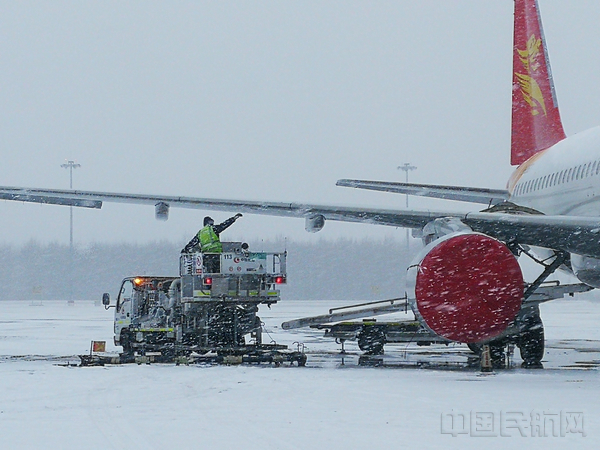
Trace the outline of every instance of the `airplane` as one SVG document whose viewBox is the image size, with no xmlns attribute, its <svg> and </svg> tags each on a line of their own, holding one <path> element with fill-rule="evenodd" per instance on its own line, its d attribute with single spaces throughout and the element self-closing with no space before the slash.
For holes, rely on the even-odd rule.
<svg viewBox="0 0 600 450">
<path fill-rule="evenodd" d="M 454 200 L 486 205 L 484 210 L 465 213 L 335 206 L 291 203 L 235 200 L 16 187 L 0 187 L 0 199 L 101 209 L 103 201 L 154 205 L 157 220 L 167 220 L 171 207 L 244 212 L 257 214 L 304 218 L 306 231 L 319 232 L 328 220 L 411 228 L 421 235 L 425 245 L 407 270 L 407 296 L 416 317 L 427 330 L 449 341 L 465 343 L 474 349 L 487 342 L 499 355 L 507 341 L 514 342 L 519 347 L 524 367 L 539 367 L 544 353 L 544 332 L 537 302 L 531 301 L 540 290 L 544 281 L 558 269 L 571 273 L 581 281 L 579 292 L 600 287 L 600 126 L 566 138 L 561 121 L 537 0 L 515 0 L 513 64 L 511 164 L 517 166 L 504 189 L 492 189 L 361 180 L 338 180 L 338 186 Z M 522 255 L 529 256 L 543 267 L 542 273 L 531 284 L 525 281 L 518 259 Z"/>
</svg>

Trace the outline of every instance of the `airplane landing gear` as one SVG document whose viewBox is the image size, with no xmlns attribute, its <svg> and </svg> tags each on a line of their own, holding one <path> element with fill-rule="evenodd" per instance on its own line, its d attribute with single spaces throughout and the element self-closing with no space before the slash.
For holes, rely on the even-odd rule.
<svg viewBox="0 0 600 450">
<path fill-rule="evenodd" d="M 522 310 L 514 321 L 519 331 L 518 333 L 512 340 L 519 348 L 522 360 L 522 368 L 543 368 L 542 360 L 544 355 L 544 333 L 543 324 L 540 315 L 539 308 L 537 305 Z M 549 264 L 544 261 L 539 260 L 527 250 L 521 247 L 520 248 L 522 252 L 534 261 L 544 267 L 543 271 L 534 282 L 530 284 L 524 293 L 524 301 L 531 297 L 547 278 L 557 270 L 562 264 L 570 266 L 570 255 L 564 251 L 555 251 L 553 260 L 552 258 Z"/>
<path fill-rule="evenodd" d="M 489 342 L 491 359 L 493 368 L 506 368 L 506 349 L 508 344 L 514 344 L 519 348 L 521 357 L 523 361 L 520 367 L 527 368 L 543 368 L 542 360 L 544 356 L 544 332 L 543 323 L 539 313 L 539 309 L 536 307 L 522 311 L 514 322 L 517 329 L 515 333 L 501 339 Z M 470 350 L 477 355 L 481 355 L 482 348 L 482 344 L 476 343 L 467 344 Z"/>
<path fill-rule="evenodd" d="M 498 340 L 496 341 L 492 341 L 488 343 L 490 350 L 490 356 L 492 364 L 492 368 L 497 369 L 502 369 L 506 368 L 506 350 L 507 342 L 504 340 Z M 467 345 L 472 352 L 481 357 L 483 345 L 478 343 L 472 343 Z"/>
</svg>

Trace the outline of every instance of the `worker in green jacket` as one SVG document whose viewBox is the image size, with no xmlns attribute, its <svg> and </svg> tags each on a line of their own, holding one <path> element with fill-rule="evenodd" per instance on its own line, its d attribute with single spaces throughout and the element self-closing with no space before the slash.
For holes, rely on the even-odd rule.
<svg viewBox="0 0 600 450">
<path fill-rule="evenodd" d="M 220 241 L 220 233 L 233 224 L 239 218 L 243 216 L 240 212 L 234 216 L 217 225 L 214 224 L 214 220 L 209 216 L 204 217 L 204 226 L 184 248 L 181 253 L 188 253 L 199 250 L 204 253 L 222 253 L 222 245 Z M 214 273 L 218 272 L 219 263 L 219 259 L 218 255 L 205 255 L 205 264 L 209 273 Z"/>
</svg>

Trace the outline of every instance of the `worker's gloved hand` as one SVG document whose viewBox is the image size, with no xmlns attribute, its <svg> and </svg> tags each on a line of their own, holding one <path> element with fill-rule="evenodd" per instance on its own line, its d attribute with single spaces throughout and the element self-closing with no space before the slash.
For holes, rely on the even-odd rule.
<svg viewBox="0 0 600 450">
<path fill-rule="evenodd" d="M 238 213 L 233 217 L 236 219 L 241 218 L 239 217 L 243 217 L 244 216 L 240 213 Z"/>
</svg>

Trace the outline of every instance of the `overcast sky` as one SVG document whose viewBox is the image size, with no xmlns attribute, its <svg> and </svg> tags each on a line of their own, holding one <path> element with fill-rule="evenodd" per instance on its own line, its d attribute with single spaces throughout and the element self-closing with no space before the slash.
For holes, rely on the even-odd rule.
<svg viewBox="0 0 600 450">
<path fill-rule="evenodd" d="M 504 188 L 512 170 L 509 164 L 513 0 L 325 1 L 179 1 L 159 2 L 141 1 L 0 2 L 0 123 L 1 141 L 0 185 L 68 189 L 68 172 L 59 165 L 72 158 L 83 166 L 74 172 L 74 188 L 89 190 L 397 208 L 404 208 L 405 196 L 335 187 L 337 178 L 405 180 L 397 166 L 408 161 L 419 168 L 409 176 L 413 182 Z M 568 136 L 600 123 L 600 1 L 539 0 L 562 117 Z M 172 209 L 168 223 L 155 221 L 153 207 L 108 204 L 101 210 L 75 210 L 75 242 L 171 240 L 184 243 L 198 230 L 206 211 Z M 68 242 L 68 208 L 0 201 L 1 241 L 20 243 L 30 240 Z M 302 220 L 245 216 L 223 238 L 251 239 L 287 236 L 293 239 L 344 236 L 404 237 L 403 231 L 385 227 L 328 222 L 319 235 L 306 234 Z M 472 210 L 472 205 L 413 198 L 411 208 Z M 226 213 L 210 213 L 218 222 L 228 217 Z"/>
</svg>

